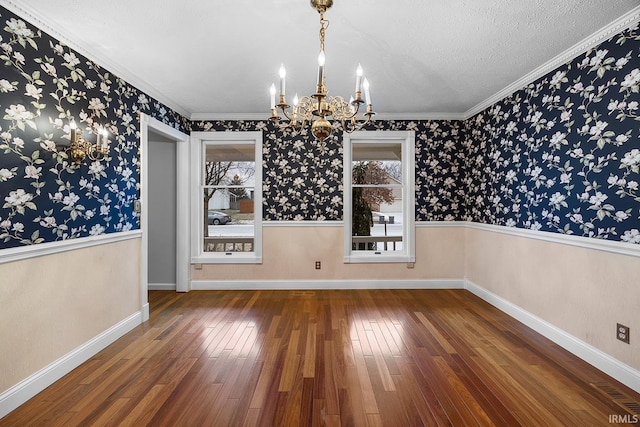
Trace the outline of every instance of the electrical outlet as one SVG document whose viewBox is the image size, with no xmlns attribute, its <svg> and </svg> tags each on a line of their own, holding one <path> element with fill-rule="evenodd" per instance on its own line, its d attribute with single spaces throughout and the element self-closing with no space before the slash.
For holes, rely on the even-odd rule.
<svg viewBox="0 0 640 427">
<path fill-rule="evenodd" d="M 618 323 L 617 326 L 616 331 L 616 335 L 617 339 L 626 343 L 629 344 L 629 340 L 630 328 L 627 326 Z"/>
<path fill-rule="evenodd" d="M 315 264 L 315 269 L 319 269 L 317 270 L 321 269 L 321 261 L 316 261 Z"/>
</svg>

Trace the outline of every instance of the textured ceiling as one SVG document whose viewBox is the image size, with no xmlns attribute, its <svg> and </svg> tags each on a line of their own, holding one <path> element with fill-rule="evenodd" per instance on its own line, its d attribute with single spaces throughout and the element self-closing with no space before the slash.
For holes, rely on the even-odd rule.
<svg viewBox="0 0 640 427">
<path fill-rule="evenodd" d="M 394 0 L 336 0 L 325 16 L 330 22 L 326 37 L 327 81 L 330 95 L 351 96 L 355 82 L 355 67 L 361 63 L 370 82 L 374 108 L 379 113 L 401 117 L 462 116 L 529 73 L 634 9 L 638 10 L 639 0 Z M 287 93 L 305 95 L 314 91 L 317 65 L 319 17 L 306 0 L 94 0 L 0 0 L 2 4 L 17 12 L 25 12 L 74 48 L 185 115 L 194 117 L 217 116 L 241 117 L 268 116 L 268 86 L 277 80 L 277 72 L 281 62 L 287 66 Z"/>
</svg>

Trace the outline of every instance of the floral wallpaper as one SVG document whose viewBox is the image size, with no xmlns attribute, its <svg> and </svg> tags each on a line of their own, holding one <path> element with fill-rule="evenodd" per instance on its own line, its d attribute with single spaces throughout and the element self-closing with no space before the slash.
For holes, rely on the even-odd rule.
<svg viewBox="0 0 640 427">
<path fill-rule="evenodd" d="M 424 120 L 422 121 L 376 121 L 369 128 L 377 130 L 414 130 L 416 142 L 415 153 L 416 157 L 415 162 L 416 221 L 459 221 L 465 218 L 465 189 L 464 182 L 465 160 L 465 131 L 464 122 L 460 121 L 438 120 Z"/>
<path fill-rule="evenodd" d="M 188 131 L 189 123 L 186 119 L 13 14 L 4 8 L 0 8 L 0 177 L 0 249 L 140 228 L 137 217 L 132 208 L 133 200 L 138 199 L 139 179 L 139 130 L 138 112 L 144 112 L 180 130 Z M 109 131 L 110 151 L 105 162 L 83 162 L 78 168 L 70 162 L 64 147 L 69 143 L 69 124 L 72 118 L 88 140 L 92 129 L 99 123 Z"/>
<path fill-rule="evenodd" d="M 342 220 L 342 140 L 337 131 L 321 145 L 306 131 L 279 130 L 270 121 L 190 121 L 1 7 L 0 10 L 0 232 L 0 249 L 134 229 L 140 225 L 131 205 L 139 196 L 139 112 L 144 112 L 182 131 L 263 131 L 263 214 L 266 221 Z M 465 121 L 429 120 L 377 120 L 367 125 L 369 130 L 414 130 L 416 134 L 416 221 L 471 221 L 640 244 L 640 128 L 639 124 L 640 32 L 637 27 L 625 31 Z M 109 130 L 110 152 L 106 161 L 72 165 L 64 149 L 69 140 L 69 122 L 72 118 L 87 137 L 95 124 L 102 124 Z"/>
<path fill-rule="evenodd" d="M 281 130 L 268 121 L 201 121 L 192 123 L 192 131 L 263 131 L 263 219 L 267 221 L 290 220 L 298 221 L 307 220 L 342 220 L 342 154 L 341 139 L 334 133 L 320 145 L 305 128 L 299 132 L 288 129 Z"/>
<path fill-rule="evenodd" d="M 465 149 L 466 219 L 484 223 L 635 243 L 640 243 L 640 32 L 636 25 L 605 42 L 499 102 L 467 121 Z"/>
<path fill-rule="evenodd" d="M 263 216 L 266 221 L 288 220 L 292 221 L 313 220 L 342 220 L 343 153 L 341 132 L 336 128 L 331 136 L 320 145 L 305 128 L 299 132 L 288 129 L 280 130 L 268 121 L 202 121 L 193 123 L 192 131 L 263 131 Z M 416 135 L 416 219 L 424 221 L 448 220 L 461 220 L 464 215 L 464 190 L 462 186 L 462 173 L 464 169 L 464 123 L 457 121 L 379 121 L 367 125 L 366 130 L 414 130 Z"/>
</svg>

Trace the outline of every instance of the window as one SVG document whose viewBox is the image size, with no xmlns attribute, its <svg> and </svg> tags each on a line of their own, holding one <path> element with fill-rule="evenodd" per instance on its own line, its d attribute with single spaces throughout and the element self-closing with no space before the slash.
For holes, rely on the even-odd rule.
<svg viewBox="0 0 640 427">
<path fill-rule="evenodd" d="M 261 263 L 262 183 L 262 165 L 261 160 L 262 132 L 194 132 L 191 136 L 193 164 L 198 166 L 192 169 L 192 242 L 192 263 Z"/>
<path fill-rule="evenodd" d="M 413 131 L 382 131 L 370 132 L 362 131 L 344 135 L 344 212 L 345 234 L 344 243 L 345 263 L 369 262 L 415 262 L 415 194 L 414 190 L 415 136 Z"/>
</svg>

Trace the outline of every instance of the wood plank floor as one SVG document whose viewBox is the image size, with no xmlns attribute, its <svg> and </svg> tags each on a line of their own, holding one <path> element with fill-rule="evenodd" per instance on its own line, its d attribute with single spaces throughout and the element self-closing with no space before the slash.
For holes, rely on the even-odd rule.
<svg viewBox="0 0 640 427">
<path fill-rule="evenodd" d="M 150 291 L 151 318 L 0 421 L 2 426 L 345 426 L 599 426 L 634 420 L 640 413 L 640 396 L 464 290 L 328 290 L 324 291 L 195 291 L 183 294 L 166 291 Z"/>
</svg>

